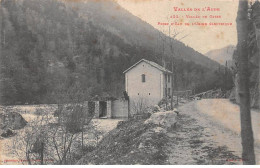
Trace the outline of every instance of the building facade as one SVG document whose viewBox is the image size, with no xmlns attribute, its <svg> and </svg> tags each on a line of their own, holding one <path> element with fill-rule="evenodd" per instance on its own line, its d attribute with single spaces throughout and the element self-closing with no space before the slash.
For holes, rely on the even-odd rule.
<svg viewBox="0 0 260 168">
<path fill-rule="evenodd" d="M 166 69 L 158 64 L 148 60 L 142 59 L 126 70 L 124 71 L 125 77 L 125 89 L 129 97 L 130 110 L 132 113 L 137 111 L 135 106 L 150 106 L 158 104 L 163 98 L 170 97 L 172 93 L 172 72 Z"/>
</svg>

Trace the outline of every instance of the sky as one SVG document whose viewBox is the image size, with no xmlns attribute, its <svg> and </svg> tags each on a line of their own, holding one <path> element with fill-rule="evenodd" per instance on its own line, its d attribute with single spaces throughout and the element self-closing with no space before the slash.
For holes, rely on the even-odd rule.
<svg viewBox="0 0 260 168">
<path fill-rule="evenodd" d="M 169 26 L 165 25 L 158 24 L 158 22 L 163 23 L 167 22 L 174 23 L 182 23 L 182 25 L 174 25 L 170 26 L 171 36 L 173 36 L 174 32 L 178 33 L 177 39 L 183 42 L 187 45 L 204 54 L 211 50 L 217 49 L 225 47 L 229 45 L 237 45 L 236 18 L 238 6 L 238 0 L 116 0 L 120 5 L 134 15 L 140 18 L 165 34 L 169 35 Z M 219 23 L 232 23 L 232 25 L 224 26 L 204 26 L 190 25 L 197 22 L 210 24 L 210 22 Z M 202 9 L 208 9 L 208 7 L 218 9 L 214 11 L 202 11 Z M 194 17 L 198 16 L 201 18 L 187 18 L 186 14 Z M 189 8 L 193 11 L 178 11 L 178 9 L 183 10 L 185 9 Z M 178 18 L 170 18 L 170 16 L 175 17 L 178 15 Z M 185 23 L 191 23 L 188 27 Z M 216 18 L 210 18 L 209 19 L 210 15 Z M 207 18 L 202 18 L 202 16 L 207 16 Z M 196 7 L 197 11 L 194 11 Z M 175 12 L 176 7 L 178 8 Z"/>
</svg>

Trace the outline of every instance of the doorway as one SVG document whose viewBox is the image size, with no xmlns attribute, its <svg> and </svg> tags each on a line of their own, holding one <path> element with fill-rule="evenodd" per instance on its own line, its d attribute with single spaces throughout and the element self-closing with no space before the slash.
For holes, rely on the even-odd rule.
<svg viewBox="0 0 260 168">
<path fill-rule="evenodd" d="M 107 102 L 103 101 L 98 102 L 100 103 L 99 106 L 99 117 L 102 118 L 106 118 L 107 116 Z"/>
</svg>

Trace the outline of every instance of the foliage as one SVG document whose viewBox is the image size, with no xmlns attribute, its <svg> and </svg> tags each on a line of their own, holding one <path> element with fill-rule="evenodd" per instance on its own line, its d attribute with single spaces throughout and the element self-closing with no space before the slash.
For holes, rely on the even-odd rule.
<svg viewBox="0 0 260 168">
<path fill-rule="evenodd" d="M 101 3 L 71 3 L 55 0 L 25 0 L 21 1 L 11 0 L 2 0 L 0 7 L 0 48 L 1 52 L 0 59 L 1 64 L 0 81 L 1 90 L 0 99 L 0 104 L 23 104 L 56 103 L 58 92 L 60 96 L 66 93 L 66 89 L 78 82 L 86 96 L 85 100 L 96 95 L 108 95 L 116 97 L 121 96 L 124 89 L 124 76 L 122 72 L 136 62 L 143 58 L 160 63 L 161 57 L 165 57 L 167 63 L 173 56 L 176 63 L 176 70 L 177 78 L 176 86 L 180 90 L 195 89 L 197 92 L 219 86 L 216 82 L 216 76 L 214 72 L 218 64 L 205 57 L 201 54 L 179 42 L 175 41 L 174 47 L 179 50 L 179 54 L 173 54 L 166 49 L 165 54 L 162 54 L 160 42 L 156 45 L 156 40 L 147 40 L 143 33 L 146 34 L 146 30 L 150 32 L 149 36 L 157 37 L 158 31 L 157 31 L 144 22 L 140 22 L 137 18 L 128 13 L 120 14 L 123 10 L 112 10 L 117 4 L 113 2 L 104 4 L 108 8 L 100 8 Z M 127 19 L 130 23 L 139 23 L 141 33 L 135 29 L 135 24 L 130 25 L 123 21 Z M 111 15 L 116 15 L 122 19 L 109 20 Z M 169 70 L 171 65 L 167 65 Z M 160 38 L 156 39 L 161 42 Z"/>
</svg>

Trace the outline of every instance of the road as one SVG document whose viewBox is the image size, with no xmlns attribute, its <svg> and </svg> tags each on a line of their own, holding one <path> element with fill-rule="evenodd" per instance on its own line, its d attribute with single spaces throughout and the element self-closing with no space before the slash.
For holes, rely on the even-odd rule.
<svg viewBox="0 0 260 168">
<path fill-rule="evenodd" d="M 227 146 L 229 150 L 233 151 L 234 154 L 240 157 L 242 152 L 240 130 L 240 121 L 239 106 L 231 103 L 228 99 L 204 99 L 203 100 L 199 100 L 191 102 L 183 106 L 179 109 L 182 114 L 188 115 L 193 118 L 196 119 L 200 126 L 205 127 L 205 133 L 211 135 L 203 138 L 208 138 L 207 141 L 213 141 L 220 146 Z M 259 127 L 260 121 L 260 111 L 252 110 L 252 122 L 255 141 L 255 152 L 257 164 L 260 164 L 260 125 Z"/>
</svg>

